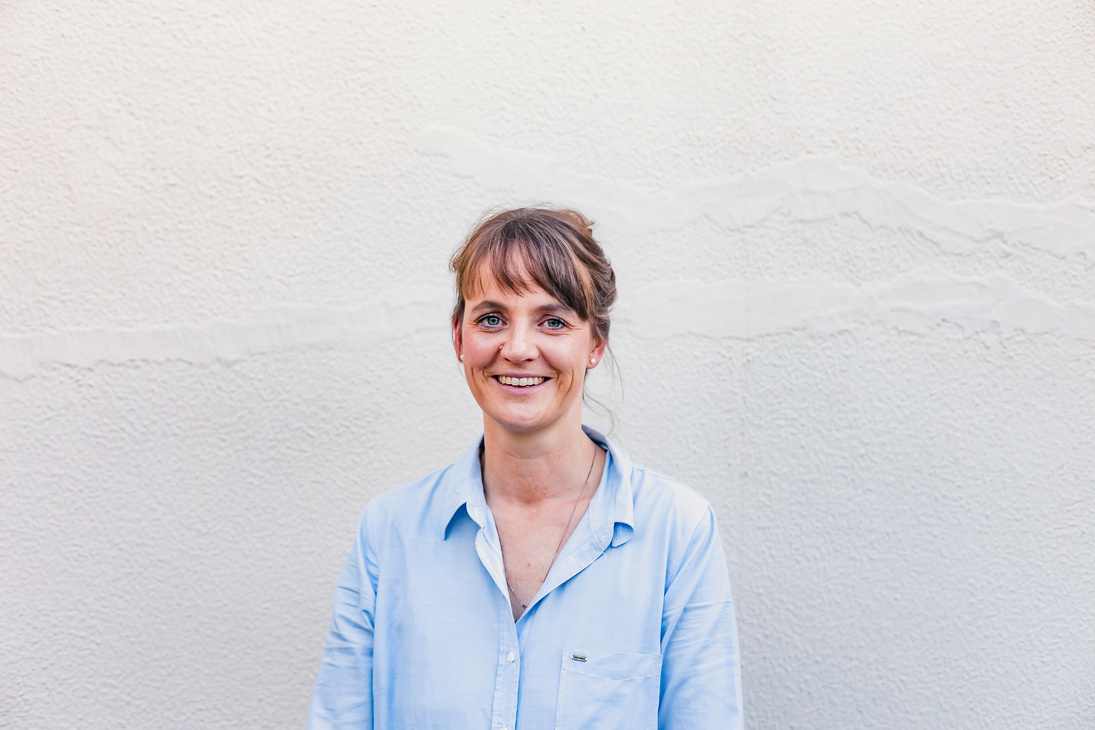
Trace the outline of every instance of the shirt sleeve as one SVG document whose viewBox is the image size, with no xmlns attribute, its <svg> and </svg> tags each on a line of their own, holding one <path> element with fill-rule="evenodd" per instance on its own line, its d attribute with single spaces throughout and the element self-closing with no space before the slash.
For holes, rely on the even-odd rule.
<svg viewBox="0 0 1095 730">
<path fill-rule="evenodd" d="M 361 517 L 355 542 L 340 577 L 336 591 L 333 615 L 312 700 L 308 727 L 312 730 L 352 728 L 359 730 L 371 730 L 373 726 L 372 674 L 373 666 L 374 615 L 378 571 L 374 555 L 369 543 L 367 509 Z"/>
<path fill-rule="evenodd" d="M 659 729 L 666 730 L 705 728 L 735 730 L 743 729 L 741 676 L 737 629 L 726 563 L 713 512 L 709 506 L 691 534 L 678 570 L 667 588 L 663 605 L 661 694 L 659 708 Z"/>
</svg>

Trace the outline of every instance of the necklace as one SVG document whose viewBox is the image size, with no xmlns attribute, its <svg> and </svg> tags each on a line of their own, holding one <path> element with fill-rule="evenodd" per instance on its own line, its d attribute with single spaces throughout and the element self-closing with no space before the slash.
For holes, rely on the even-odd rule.
<svg viewBox="0 0 1095 730">
<path fill-rule="evenodd" d="M 548 567 L 549 573 L 561 550 L 577 509 L 588 483 L 597 455 L 599 448 L 594 446 L 593 458 L 586 476 L 582 483 L 582 487 L 574 502 L 570 515 L 562 533 L 551 562 Z M 522 612 L 528 607 L 528 604 L 522 602 L 510 584 L 507 573 L 505 577 L 508 590 L 513 598 L 521 606 Z M 544 580 L 548 576 L 545 572 Z"/>
</svg>

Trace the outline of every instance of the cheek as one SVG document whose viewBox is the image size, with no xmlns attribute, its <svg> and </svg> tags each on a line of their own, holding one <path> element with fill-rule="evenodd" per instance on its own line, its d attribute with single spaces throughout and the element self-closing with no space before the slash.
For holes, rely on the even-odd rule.
<svg viewBox="0 0 1095 730">
<path fill-rule="evenodd" d="M 569 381 L 570 388 L 581 388 L 584 380 L 585 370 L 580 364 L 565 371 L 565 376 Z"/>
<path fill-rule="evenodd" d="M 466 368 L 484 367 L 490 363 L 498 351 L 498 346 L 479 337 L 473 336 L 464 340 L 464 363 Z"/>
</svg>

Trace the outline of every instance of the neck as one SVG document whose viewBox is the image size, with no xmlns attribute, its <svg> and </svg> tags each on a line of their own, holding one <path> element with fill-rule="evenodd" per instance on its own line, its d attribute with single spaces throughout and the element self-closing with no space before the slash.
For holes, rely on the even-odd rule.
<svg viewBox="0 0 1095 730">
<path fill-rule="evenodd" d="M 501 428 L 492 428 L 485 422 L 483 466 L 485 496 L 489 504 L 495 500 L 531 504 L 557 499 L 573 499 L 590 474 L 590 466 L 595 459 L 598 448 L 582 430 L 579 422 L 565 429 L 558 428 L 546 433 L 530 434 L 514 434 Z"/>
</svg>

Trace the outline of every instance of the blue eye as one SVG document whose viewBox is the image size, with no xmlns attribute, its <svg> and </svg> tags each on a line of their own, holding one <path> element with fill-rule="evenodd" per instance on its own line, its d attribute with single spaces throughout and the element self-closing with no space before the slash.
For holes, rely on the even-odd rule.
<svg viewBox="0 0 1095 730">
<path fill-rule="evenodd" d="M 548 329 L 563 329 L 567 327 L 566 322 L 556 317 L 551 317 L 545 321 L 545 325 L 546 325 Z"/>
<path fill-rule="evenodd" d="M 500 326 L 502 322 L 501 318 L 495 314 L 487 314 L 479 318 L 478 322 L 482 325 L 491 328 Z"/>
</svg>

